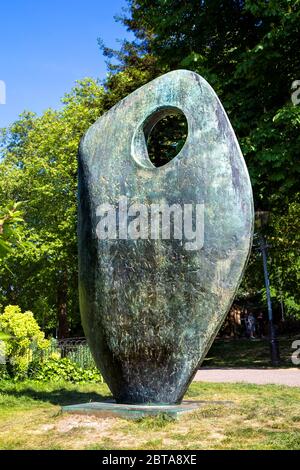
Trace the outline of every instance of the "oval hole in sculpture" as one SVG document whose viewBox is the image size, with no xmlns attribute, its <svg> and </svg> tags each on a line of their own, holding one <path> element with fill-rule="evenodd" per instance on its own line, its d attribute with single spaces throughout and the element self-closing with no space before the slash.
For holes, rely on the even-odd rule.
<svg viewBox="0 0 300 470">
<path fill-rule="evenodd" d="M 181 150 L 187 138 L 188 130 L 188 125 L 187 120 L 183 112 L 179 108 L 171 107 L 166 107 L 158 110 L 147 119 L 143 127 L 144 134 L 147 145 L 148 155 L 150 160 L 155 167 L 159 167 L 163 166 L 173 159 Z"/>
</svg>

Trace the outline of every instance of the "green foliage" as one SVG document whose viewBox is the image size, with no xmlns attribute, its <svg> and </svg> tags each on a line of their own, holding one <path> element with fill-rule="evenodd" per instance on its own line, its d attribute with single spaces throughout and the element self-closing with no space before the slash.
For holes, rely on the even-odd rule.
<svg viewBox="0 0 300 470">
<path fill-rule="evenodd" d="M 6 366 L 2 364 L 0 364 L 0 381 L 3 380 L 8 380 L 12 377 L 10 377 L 8 372 Z"/>
<path fill-rule="evenodd" d="M 12 247 L 14 245 L 20 243 L 21 238 L 20 225 L 23 221 L 22 212 L 19 208 L 21 204 L 20 202 L 16 203 L 9 201 L 6 206 L 2 207 L 0 205 L 0 261 L 5 257 Z"/>
<path fill-rule="evenodd" d="M 86 369 L 81 367 L 68 358 L 50 358 L 33 370 L 31 374 L 32 378 L 39 381 L 46 382 L 50 381 L 53 382 L 62 381 L 62 380 L 74 383 L 94 382 L 98 382 L 103 383 L 102 376 L 96 368 Z"/>
<path fill-rule="evenodd" d="M 167 163 L 179 153 L 185 142 L 187 135 L 187 122 L 183 114 L 173 114 L 165 117 L 158 122 L 151 131 L 147 140 L 147 145 L 149 157 L 156 167 L 161 166 Z"/>
<path fill-rule="evenodd" d="M 44 333 L 40 330 L 39 326 L 33 316 L 33 313 L 29 311 L 22 313 L 20 307 L 11 305 L 5 308 L 4 313 L 0 315 L 0 331 L 5 334 L 8 335 L 5 341 L 5 353 L 9 371 L 14 376 L 20 378 L 26 376 L 29 366 L 33 359 L 33 349 L 40 350 L 46 349 L 49 343 L 44 337 Z"/>
<path fill-rule="evenodd" d="M 153 71 L 158 75 L 169 70 L 184 68 L 195 71 L 207 79 L 220 97 L 236 132 L 249 170 L 253 188 L 256 209 L 271 211 L 273 215 L 268 235 L 270 239 L 269 267 L 274 300 L 284 302 L 287 314 L 299 315 L 299 250 L 298 235 L 300 231 L 299 223 L 298 198 L 300 171 L 299 155 L 300 151 L 300 106 L 293 106 L 291 100 L 291 86 L 293 81 L 300 78 L 300 37 L 299 33 L 300 15 L 300 1 L 285 0 L 224 2 L 220 0 L 180 2 L 176 0 L 129 0 L 126 15 L 118 19 L 136 36 L 132 42 L 125 41 L 119 52 L 106 49 L 108 58 L 118 59 L 119 65 L 112 66 L 112 71 L 127 70 L 135 60 L 135 67 L 143 71 L 143 62 L 151 58 Z M 261 257 L 258 249 L 251 253 L 249 265 L 239 293 L 241 297 L 251 296 L 263 300 L 264 282 Z M 161 139 L 159 135 L 151 143 L 152 154 L 158 153 Z"/>
<path fill-rule="evenodd" d="M 284 303 L 286 315 L 295 318 L 300 318 L 300 292 L 299 288 L 300 282 L 300 258 L 299 254 L 300 250 L 300 193 L 296 193 L 294 200 L 290 201 L 287 210 L 284 214 L 274 214 L 271 221 L 270 233 L 269 237 L 270 243 L 270 254 L 272 262 L 271 280 L 274 290 L 274 297 L 280 300 Z"/>
<path fill-rule="evenodd" d="M 300 107 L 293 107 L 290 99 L 292 82 L 300 76 L 299 38 L 300 2 L 287 0 L 262 1 L 258 2 L 248 1 L 233 2 L 192 0 L 188 2 L 179 2 L 175 0 L 139 0 L 129 2 L 128 15 L 120 19 L 137 37 L 129 44 L 125 41 L 120 53 L 114 55 L 126 68 L 130 62 L 129 56 L 140 54 L 140 60 L 148 55 L 154 58 L 156 65 L 162 71 L 183 68 L 194 70 L 206 78 L 220 96 L 238 137 L 245 155 L 252 180 L 256 204 L 262 208 L 274 207 L 275 204 L 282 209 L 282 197 L 291 195 L 297 190 L 300 173 L 299 154 L 300 140 Z M 136 68 L 141 67 L 140 63 L 136 60 Z"/>
<path fill-rule="evenodd" d="M 108 61 L 108 75 L 103 85 L 89 77 L 80 81 L 62 100 L 63 106 L 59 111 L 49 110 L 39 117 L 29 112 L 23 113 L 11 127 L 3 132 L 0 141 L 1 158 L 0 165 L 0 305 L 19 304 L 23 310 L 32 309 L 40 326 L 49 334 L 59 327 L 59 337 L 68 336 L 69 330 L 78 331 L 80 323 L 77 289 L 77 244 L 76 240 L 77 186 L 77 151 L 81 137 L 93 122 L 107 110 L 127 95 L 150 80 L 170 70 L 184 68 L 196 71 L 209 81 L 219 95 L 233 125 L 246 159 L 253 186 L 256 209 L 271 210 L 273 214 L 270 230 L 270 272 L 274 298 L 285 303 L 287 313 L 299 316 L 299 246 L 292 243 L 300 234 L 298 200 L 300 169 L 300 106 L 293 106 L 290 99 L 292 82 L 300 77 L 300 1 L 285 0 L 224 2 L 220 1 L 128 0 L 128 14 L 118 19 L 135 35 L 134 41 L 125 40 L 118 51 L 107 48 L 100 40 L 100 46 Z M 179 151 L 185 138 L 184 122 L 175 123 L 165 119 L 153 131 L 148 140 L 149 153 L 154 163 L 159 154 L 159 164 L 165 163 Z M 262 296 L 264 287 L 261 259 L 258 251 L 253 251 L 240 294 Z M 22 215 L 18 205 L 22 201 Z"/>
<path fill-rule="evenodd" d="M 104 92 L 102 87 L 93 79 L 86 79 L 77 83 L 76 87 L 63 98 L 63 108 L 59 111 L 48 110 L 40 118 L 31 113 L 25 113 L 6 131 L 2 143 L 3 158 L 0 162 L 0 200 L 4 202 L 12 200 L 23 201 L 24 226 L 20 239 L 28 245 L 12 246 L 6 258 L 6 265 L 10 272 L 9 277 L 4 266 L 0 264 L 0 304 L 18 303 L 22 309 L 31 309 L 36 312 L 36 318 L 45 331 L 54 332 L 59 318 L 60 336 L 67 336 L 69 327 L 66 320 L 69 311 L 69 323 L 75 327 L 80 323 L 79 314 L 77 288 L 77 243 L 76 239 L 77 187 L 77 153 L 80 140 L 84 133 L 103 111 L 102 101 Z"/>
</svg>

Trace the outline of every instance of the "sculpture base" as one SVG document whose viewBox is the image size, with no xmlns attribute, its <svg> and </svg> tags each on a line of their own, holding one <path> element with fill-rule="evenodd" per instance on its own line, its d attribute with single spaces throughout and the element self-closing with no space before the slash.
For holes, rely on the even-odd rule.
<svg viewBox="0 0 300 470">
<path fill-rule="evenodd" d="M 205 404 L 205 402 L 189 401 L 184 401 L 180 404 L 176 405 L 161 404 L 142 404 L 138 405 L 126 404 L 119 404 L 112 401 L 110 402 L 106 402 L 92 402 L 88 403 L 64 406 L 62 407 L 62 411 L 65 412 L 77 414 L 86 414 L 99 416 L 104 418 L 109 417 L 119 417 L 129 419 L 138 419 L 150 416 L 156 416 L 160 414 L 163 414 L 176 420 L 182 414 L 194 411 L 201 406 Z"/>
</svg>

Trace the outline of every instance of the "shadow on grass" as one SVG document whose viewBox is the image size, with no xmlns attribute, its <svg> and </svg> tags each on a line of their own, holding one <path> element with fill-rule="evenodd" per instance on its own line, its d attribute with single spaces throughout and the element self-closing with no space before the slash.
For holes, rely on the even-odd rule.
<svg viewBox="0 0 300 470">
<path fill-rule="evenodd" d="M 40 401 L 62 406 L 76 404 L 86 403 L 96 401 L 107 401 L 112 399 L 112 395 L 104 395 L 93 392 L 84 392 L 73 390 L 68 390 L 64 388 L 56 389 L 52 391 L 38 391 L 29 387 L 21 390 L 22 391 L 12 390 L 5 390 L 4 394 L 18 398 L 22 398 L 25 396 L 33 400 Z"/>
</svg>

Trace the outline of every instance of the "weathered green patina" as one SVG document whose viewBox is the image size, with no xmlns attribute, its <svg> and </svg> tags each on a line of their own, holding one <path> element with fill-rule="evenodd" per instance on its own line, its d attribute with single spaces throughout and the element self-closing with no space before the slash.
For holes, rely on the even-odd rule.
<svg viewBox="0 0 300 470">
<path fill-rule="evenodd" d="M 253 202 L 251 186 L 246 166 L 233 130 L 218 97 L 203 78 L 191 71 L 177 70 L 160 77 L 142 87 L 117 104 L 88 130 L 81 143 L 79 157 L 79 278 L 80 304 L 83 326 L 96 362 L 118 403 L 179 403 L 224 320 L 242 277 L 252 241 L 253 221 Z M 173 205 L 196 204 L 204 206 L 204 242 L 200 249 L 187 250 L 183 241 L 178 239 L 99 239 L 96 231 L 99 220 L 97 209 L 100 204 L 108 203 L 116 207 L 123 196 L 131 203 L 142 203 L 149 208 L 151 204 Z M 170 162 L 159 168 L 154 167 L 149 158 L 145 139 L 159 118 L 180 109 L 188 121 L 188 134 L 186 142 L 179 154 Z"/>
<path fill-rule="evenodd" d="M 176 419 L 182 415 L 197 410 L 199 407 L 207 405 L 207 402 L 184 401 L 178 405 L 150 405 L 146 404 L 142 405 L 124 404 L 117 404 L 113 402 L 92 402 L 83 404 L 69 405 L 62 407 L 63 412 L 78 414 L 88 414 L 98 416 L 102 418 L 115 417 L 120 417 L 128 419 L 139 419 L 151 416 L 166 415 L 171 418 Z M 217 401 L 208 403 L 217 406 L 226 406 L 231 402 L 215 402 Z"/>
</svg>

